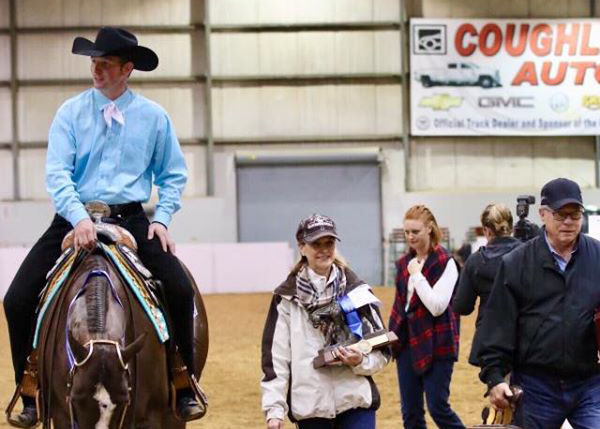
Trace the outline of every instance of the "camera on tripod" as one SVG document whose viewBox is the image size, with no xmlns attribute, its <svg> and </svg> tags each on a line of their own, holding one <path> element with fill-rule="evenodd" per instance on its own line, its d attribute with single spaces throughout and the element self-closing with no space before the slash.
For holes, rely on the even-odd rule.
<svg viewBox="0 0 600 429">
<path fill-rule="evenodd" d="M 518 195 L 517 200 L 516 213 L 519 219 L 514 226 L 514 237 L 524 242 L 536 236 L 539 232 L 539 227 L 535 224 L 527 219 L 529 212 L 529 206 L 535 203 L 535 197 L 532 195 Z"/>
</svg>

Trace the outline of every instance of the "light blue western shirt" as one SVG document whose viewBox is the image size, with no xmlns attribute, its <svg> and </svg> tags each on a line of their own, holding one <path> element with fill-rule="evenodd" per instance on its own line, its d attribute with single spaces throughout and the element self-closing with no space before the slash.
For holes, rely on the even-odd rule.
<svg viewBox="0 0 600 429">
<path fill-rule="evenodd" d="M 50 128 L 46 165 L 46 187 L 53 200 L 56 211 L 74 226 L 80 221 L 89 217 L 83 205 L 88 201 L 100 200 L 110 204 L 121 204 L 133 202 L 147 202 L 151 196 L 152 182 L 157 186 L 159 199 L 153 220 L 168 226 L 173 214 L 181 207 L 181 195 L 187 180 L 187 170 L 183 155 L 170 118 L 164 109 L 156 103 L 128 89 L 114 102 L 125 118 L 123 126 L 114 119 L 110 128 L 105 121 L 102 109 L 112 101 L 98 90 L 92 88 L 66 101 L 58 110 Z"/>
</svg>

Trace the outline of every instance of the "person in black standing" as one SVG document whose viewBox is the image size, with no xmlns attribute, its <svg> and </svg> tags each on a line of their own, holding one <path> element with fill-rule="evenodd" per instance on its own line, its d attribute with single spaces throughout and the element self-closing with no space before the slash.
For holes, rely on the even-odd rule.
<svg viewBox="0 0 600 429">
<path fill-rule="evenodd" d="M 577 183 L 565 178 L 558 178 L 547 183 L 541 190 L 541 205 L 539 213 L 544 225 L 538 236 L 528 241 L 503 257 L 485 311 L 480 331 L 481 347 L 478 357 L 482 368 L 480 378 L 490 388 L 490 401 L 495 408 L 504 409 L 509 406 L 508 400 L 513 395 L 505 381 L 506 374 L 512 372 L 511 381 L 523 389 L 522 409 L 523 427 L 530 429 L 558 429 L 567 418 L 575 429 L 600 429 L 600 366 L 598 362 L 598 345 L 595 339 L 594 316 L 600 305 L 600 242 L 582 233 L 583 207 L 581 192 Z"/>
<path fill-rule="evenodd" d="M 521 242 L 511 236 L 513 228 L 513 218 L 509 209 L 503 204 L 488 204 L 481 215 L 481 223 L 484 235 L 487 240 L 487 245 L 481 247 L 467 258 L 463 271 L 460 275 L 458 288 L 453 303 L 453 310 L 461 315 L 468 315 L 473 312 L 477 298 L 480 298 L 475 332 L 469 357 L 469 364 L 476 366 L 480 366 L 477 357 L 480 347 L 479 329 L 487 300 L 491 292 L 495 276 L 501 261 L 502 256 L 517 247 Z"/>
</svg>

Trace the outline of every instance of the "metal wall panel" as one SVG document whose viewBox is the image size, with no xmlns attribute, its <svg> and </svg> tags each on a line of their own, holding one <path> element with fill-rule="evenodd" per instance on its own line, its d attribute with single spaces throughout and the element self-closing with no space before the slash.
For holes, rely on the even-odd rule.
<svg viewBox="0 0 600 429">
<path fill-rule="evenodd" d="M 7 28 L 9 25 L 9 0 L 0 0 L 0 28 Z"/>
<path fill-rule="evenodd" d="M 211 45 L 211 71 L 216 75 L 258 75 L 260 71 L 258 52 L 259 50 L 259 38 L 257 33 L 218 33 L 211 35 L 210 39 Z"/>
<path fill-rule="evenodd" d="M 197 197 L 206 195 L 206 147 L 199 147 L 185 146 L 183 149 L 185 160 L 188 170 L 188 180 L 183 195 L 184 198 L 191 197 Z M 183 204 L 185 207 L 185 202 Z"/>
<path fill-rule="evenodd" d="M 27 200 L 45 200 L 50 198 L 45 189 L 45 169 L 46 149 L 30 149 L 25 151 L 20 151 L 19 162 L 19 172 L 20 194 L 22 199 Z"/>
<path fill-rule="evenodd" d="M 139 44 L 151 47 L 157 54 L 160 60 L 158 68 L 150 73 L 138 72 L 135 74 L 135 78 L 142 78 L 146 77 L 150 78 L 165 77 L 183 77 L 192 75 L 192 61 L 191 57 L 192 51 L 192 38 L 190 34 L 138 34 Z"/>
<path fill-rule="evenodd" d="M 380 186 L 380 173 L 378 164 L 318 165 L 237 167 L 239 237 L 241 242 L 276 241 L 288 241 L 295 248 L 295 233 L 299 220 L 316 212 L 331 216 L 336 222 L 341 240 L 339 249 L 355 272 L 366 281 L 375 285 L 382 283 L 382 243 Z"/>
<path fill-rule="evenodd" d="M 565 137 L 539 138 L 517 137 L 508 142 L 500 138 L 462 139 L 455 138 L 435 139 L 419 139 L 413 144 L 412 173 L 412 181 L 415 191 L 426 190 L 478 190 L 524 188 L 537 188 L 553 178 L 566 176 L 576 181 L 583 187 L 594 187 L 594 145 L 592 139 L 585 137 L 563 138 Z"/>
<path fill-rule="evenodd" d="M 500 139 L 494 145 L 494 160 L 487 163 L 489 170 L 489 174 L 494 176 L 495 181 L 494 183 L 496 188 L 515 189 L 526 187 L 532 187 L 535 182 L 535 177 L 533 153 L 533 144 L 529 138 L 519 138 L 510 145 Z"/>
<path fill-rule="evenodd" d="M 191 0 L 104 0 L 100 1 L 80 0 L 18 0 L 17 23 L 20 27 L 60 26 L 107 25 L 167 25 L 186 24 L 190 22 Z"/>
<path fill-rule="evenodd" d="M 595 155 L 594 148 L 594 144 L 591 138 L 582 137 L 562 138 L 553 137 L 554 139 L 542 141 L 537 140 L 533 146 L 534 152 L 533 152 L 535 179 L 534 187 L 540 188 L 547 182 L 557 177 L 568 177 L 578 182 L 581 187 L 593 187 L 595 183 L 594 159 Z"/>
<path fill-rule="evenodd" d="M 376 112 L 375 117 L 376 122 L 375 127 L 376 132 L 382 134 L 399 134 L 403 132 L 402 127 L 402 100 L 401 85 L 397 85 L 390 84 L 388 85 L 380 85 L 376 86 L 375 105 Z"/>
<path fill-rule="evenodd" d="M 256 4 L 257 0 L 245 0 L 241 1 L 237 0 L 208 0 L 210 3 L 209 11 L 210 17 L 210 22 L 213 24 L 224 24 L 257 23 L 257 13 L 258 9 Z"/>
<path fill-rule="evenodd" d="M 305 0 L 301 1 L 291 0 L 211 0 L 210 11 L 211 22 L 215 24 L 295 23 L 334 22 L 361 22 L 388 21 L 399 18 L 399 0 Z"/>
<path fill-rule="evenodd" d="M 214 131 L 216 137 L 247 137 L 293 135 L 330 135 L 367 134 L 382 134 L 390 132 L 401 132 L 401 103 L 393 99 L 400 95 L 400 85 L 388 85 L 382 90 L 379 85 L 324 85 L 320 86 L 235 87 L 217 87 L 213 89 L 213 99 Z M 310 120 L 317 117 L 322 118 L 315 121 Z"/>
<path fill-rule="evenodd" d="M 260 102 L 260 88 L 256 87 L 233 87 L 229 88 L 214 88 L 212 93 L 213 109 L 213 130 L 215 137 L 235 136 L 256 137 L 260 135 L 260 119 L 261 115 Z"/>
<path fill-rule="evenodd" d="M 373 72 L 386 73 L 397 73 L 401 71 L 401 50 L 400 35 L 398 31 L 379 31 L 374 33 L 374 40 L 372 48 L 374 52 L 374 61 Z"/>
<path fill-rule="evenodd" d="M 12 140 L 12 128 L 10 125 L 12 122 L 11 105 L 10 90 L 7 88 L 0 88 L 0 124 L 3 124 L 0 127 L 0 142 L 7 143 Z"/>
<path fill-rule="evenodd" d="M 297 35 L 294 33 L 258 33 L 258 50 L 257 54 L 259 63 L 259 73 L 263 75 L 278 75 L 295 74 L 298 68 L 297 59 Z M 229 54 L 235 55 L 237 51 L 233 51 Z"/>
<path fill-rule="evenodd" d="M 26 87 L 19 90 L 17 101 L 18 117 L 18 129 L 20 141 L 25 145 L 29 142 L 34 142 L 47 141 L 49 128 L 56 112 L 66 99 L 75 95 L 85 89 L 84 87 L 63 86 L 65 87 Z"/>
<path fill-rule="evenodd" d="M 423 16 L 431 18 L 446 18 L 450 17 L 467 18 L 495 17 L 500 18 L 566 18 L 570 17 L 577 18 L 589 16 L 590 10 L 590 0 L 571 0 L 567 1 L 561 0 L 507 0 L 503 1 L 489 0 L 423 0 L 422 4 Z"/>
<path fill-rule="evenodd" d="M 49 79 L 90 78 L 90 58 L 85 56 L 71 54 L 72 42 L 76 36 L 82 36 L 94 41 L 96 33 L 84 32 L 63 32 L 47 34 L 41 33 L 22 34 L 18 38 L 18 61 L 19 79 Z M 138 40 L 141 45 L 150 46 L 156 52 L 160 59 L 159 67 L 151 73 L 136 71 L 132 73 L 132 78 L 138 79 L 164 77 L 183 77 L 191 75 L 191 36 L 187 34 L 138 34 Z"/>
<path fill-rule="evenodd" d="M 65 32 L 47 34 L 39 33 L 20 34 L 17 39 L 17 62 L 18 78 L 23 80 L 32 79 L 63 79 L 90 78 L 90 58 L 85 56 L 71 54 L 73 39 L 78 36 L 94 39 L 96 33 L 88 32 Z"/>
<path fill-rule="evenodd" d="M 336 67 L 335 42 L 335 32 L 318 31 L 316 32 L 308 32 L 298 33 L 298 39 L 297 43 L 298 49 L 298 65 L 297 74 L 323 74 L 332 73 Z"/>
<path fill-rule="evenodd" d="M 341 74 L 398 73 L 400 69 L 400 40 L 398 31 L 344 31 L 237 33 L 216 33 L 211 35 L 212 53 L 211 65 L 213 74 L 217 76 L 251 76 Z"/>
<path fill-rule="evenodd" d="M 132 90 L 156 102 L 163 107 L 172 119 L 178 139 L 189 139 L 204 135 L 205 130 L 204 117 L 204 106 L 202 101 L 204 96 L 204 85 L 160 87 L 156 87 L 142 84 L 137 84 L 129 86 Z"/>
<path fill-rule="evenodd" d="M 333 135 L 337 134 L 337 109 L 335 108 L 336 92 L 336 87 L 333 85 L 325 85 L 323 86 L 316 86 L 303 88 L 300 92 L 299 97 L 299 102 L 301 106 L 301 115 L 300 119 L 302 126 L 303 133 L 307 135 Z"/>
<path fill-rule="evenodd" d="M 9 150 L 0 150 L 0 200 L 11 200 L 13 197 L 13 167 L 12 152 Z"/>
</svg>

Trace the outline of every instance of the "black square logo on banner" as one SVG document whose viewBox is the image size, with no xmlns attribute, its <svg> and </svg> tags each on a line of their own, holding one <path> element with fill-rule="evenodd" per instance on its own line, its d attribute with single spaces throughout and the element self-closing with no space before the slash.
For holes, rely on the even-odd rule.
<svg viewBox="0 0 600 429">
<path fill-rule="evenodd" d="M 418 24 L 413 26 L 413 54 L 420 55 L 446 55 L 446 25 L 440 24 Z"/>
</svg>

